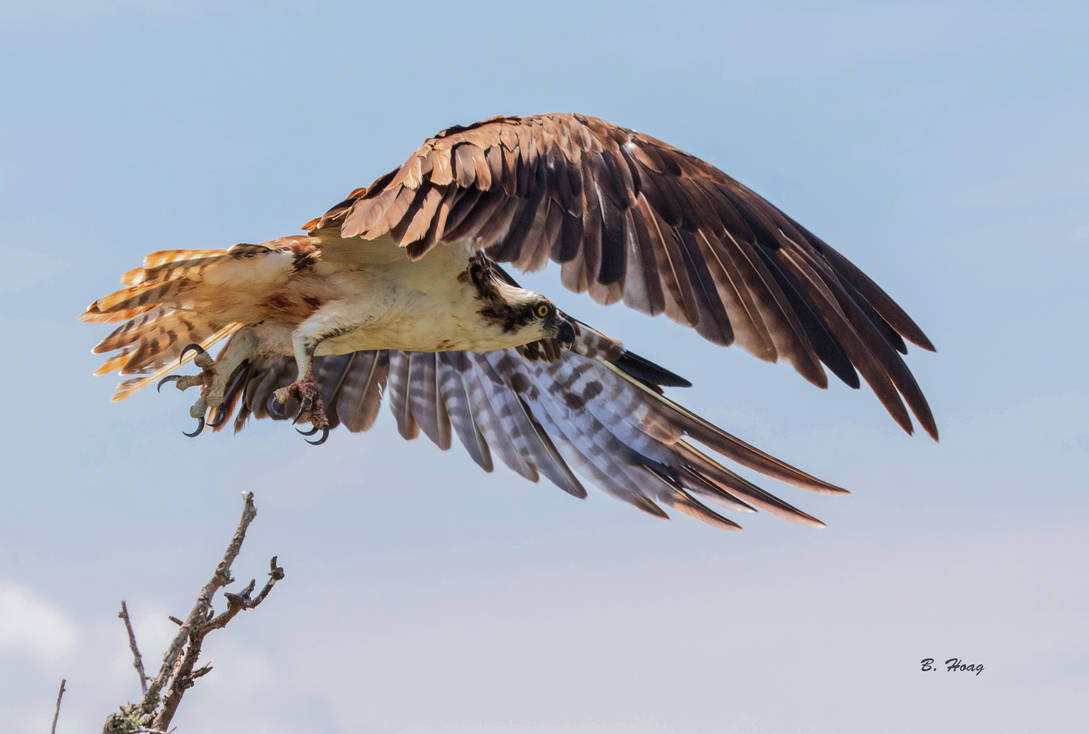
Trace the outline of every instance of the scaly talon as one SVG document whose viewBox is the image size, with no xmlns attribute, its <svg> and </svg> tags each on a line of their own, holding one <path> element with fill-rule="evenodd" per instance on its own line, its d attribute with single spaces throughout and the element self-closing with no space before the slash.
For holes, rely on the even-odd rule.
<svg viewBox="0 0 1089 734">
<path fill-rule="evenodd" d="M 287 419 L 285 408 L 291 400 L 296 400 L 299 406 L 292 420 L 293 425 L 309 421 L 313 426 L 308 430 L 296 429 L 301 435 L 312 436 L 321 430 L 322 436 L 316 440 L 307 442 L 313 445 L 320 445 L 326 441 L 330 432 L 329 423 L 319 389 L 311 372 L 307 371 L 303 376 L 290 384 L 274 391 L 266 406 L 270 416 L 277 419 Z"/>
<path fill-rule="evenodd" d="M 198 421 L 198 427 L 192 432 L 182 432 L 189 437 L 196 437 L 207 427 L 217 428 L 224 423 L 227 417 L 222 401 L 222 395 L 212 395 L 217 375 L 216 362 L 202 346 L 192 342 L 182 350 L 179 356 L 179 363 L 184 362 L 191 351 L 195 351 L 194 363 L 201 368 L 201 373 L 194 375 L 167 375 L 156 384 L 159 392 L 166 383 L 174 383 L 177 388 L 183 391 L 195 386 L 200 386 L 200 396 L 190 408 L 190 415 Z M 206 421 L 207 403 L 209 398 L 220 401 L 212 417 Z"/>
</svg>

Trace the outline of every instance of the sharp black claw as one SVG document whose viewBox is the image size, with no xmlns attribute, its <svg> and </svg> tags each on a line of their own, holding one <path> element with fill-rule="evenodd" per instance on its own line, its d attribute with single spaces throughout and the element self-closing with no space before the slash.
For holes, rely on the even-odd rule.
<svg viewBox="0 0 1089 734">
<path fill-rule="evenodd" d="M 161 392 L 161 387 L 166 383 L 171 382 L 175 382 L 181 379 L 182 375 L 168 375 L 160 380 L 157 384 L 156 388 L 157 392 Z"/>
<path fill-rule="evenodd" d="M 214 420 L 208 421 L 207 426 L 213 428 L 217 428 L 223 424 L 227 417 L 227 413 L 222 404 L 215 408 Z"/>
<path fill-rule="evenodd" d="M 320 439 L 313 441 L 307 439 L 306 442 L 312 445 L 317 446 L 323 444 L 327 439 L 331 430 L 327 427 L 322 427 L 322 435 Z"/>
<path fill-rule="evenodd" d="M 306 400 L 304 400 L 302 405 L 299 405 L 298 409 L 298 413 L 295 414 L 295 419 L 291 421 L 291 425 L 293 426 L 298 423 L 309 410 L 313 402 Z"/>
<path fill-rule="evenodd" d="M 204 429 L 206 424 L 205 419 L 202 415 L 198 420 L 198 425 L 196 429 L 191 433 L 183 432 L 183 435 L 190 437 L 195 437 L 201 433 Z"/>
<path fill-rule="evenodd" d="M 293 424 L 299 423 L 303 416 L 309 412 L 313 405 L 313 400 L 310 398 L 305 398 L 301 401 L 299 409 L 294 418 Z"/>
<path fill-rule="evenodd" d="M 179 357 L 179 362 L 185 361 L 187 353 L 191 350 L 195 350 L 199 354 L 205 353 L 205 351 L 199 344 L 195 343 L 190 343 L 183 349 Z"/>
<path fill-rule="evenodd" d="M 295 430 L 300 434 L 304 436 L 311 436 L 315 434 L 319 430 L 317 426 L 313 426 L 309 431 L 305 431 L 301 429 L 296 427 Z"/>
</svg>

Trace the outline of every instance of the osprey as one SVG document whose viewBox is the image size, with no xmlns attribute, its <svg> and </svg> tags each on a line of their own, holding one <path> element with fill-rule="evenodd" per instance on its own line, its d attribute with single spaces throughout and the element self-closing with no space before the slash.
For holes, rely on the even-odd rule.
<svg viewBox="0 0 1089 734">
<path fill-rule="evenodd" d="M 307 234 L 216 250 L 167 250 L 153 253 L 121 279 L 126 288 L 94 301 L 80 318 L 94 322 L 125 322 L 94 348 L 95 353 L 118 351 L 95 374 L 139 375 L 119 384 L 116 401 L 156 381 L 200 390 L 190 415 L 218 431 L 233 414 L 236 432 L 253 416 L 307 423 L 320 444 L 337 424 L 355 432 L 370 429 L 385 393 L 402 436 L 415 439 L 420 430 L 445 450 L 456 436 L 479 466 L 491 472 L 494 456 L 532 482 L 542 474 L 573 496 L 586 496 L 580 477 L 651 514 L 666 518 L 661 504 L 720 527 L 741 528 L 700 500 L 747 512 L 762 509 L 808 525 L 823 524 L 713 460 L 711 451 L 767 476 L 816 492 L 845 492 L 737 439 L 665 397 L 662 388 L 691 384 L 561 311 L 542 295 L 521 288 L 497 263 L 529 272 L 559 262 L 563 285 L 607 305 L 618 301 L 650 315 L 664 314 L 719 345 L 737 343 L 764 361 L 788 360 L 810 383 L 827 387 L 825 368 L 855 389 L 864 378 L 899 425 L 912 433 L 908 409 L 935 440 L 938 432 L 926 400 L 901 358 L 907 340 L 929 351 L 934 348 L 921 330 L 891 298 L 846 258 L 760 196 L 704 161 L 649 136 L 576 113 L 498 118 L 442 131 L 422 145 L 405 163 L 302 227 Z M 191 358 L 202 372 L 191 376 L 162 375 Z M 215 359 L 206 350 L 226 338 Z"/>
</svg>

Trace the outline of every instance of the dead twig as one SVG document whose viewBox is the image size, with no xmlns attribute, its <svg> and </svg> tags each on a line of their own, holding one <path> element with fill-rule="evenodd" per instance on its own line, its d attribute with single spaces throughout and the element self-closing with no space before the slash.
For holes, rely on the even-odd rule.
<svg viewBox="0 0 1089 734">
<path fill-rule="evenodd" d="M 230 574 L 232 564 L 239 554 L 248 527 L 257 514 L 252 493 L 243 493 L 244 506 L 238 526 L 212 576 L 200 591 L 193 607 L 184 621 L 170 617 L 180 628 L 168 648 L 159 672 L 147 687 L 139 704 L 128 704 L 107 718 L 102 734 L 131 734 L 135 732 L 166 732 L 186 691 L 194 685 L 195 680 L 211 671 L 212 665 L 196 666 L 205 637 L 214 630 L 223 628 L 241 611 L 257 607 L 268 595 L 276 583 L 284 577 L 284 570 L 278 566 L 276 555 L 272 557 L 267 581 L 256 597 L 250 597 L 257 584 L 253 579 L 239 594 L 224 592 L 228 608 L 217 616 L 212 609 L 212 600 L 216 592 L 234 581 Z M 122 603 L 134 656 L 139 659 L 134 637 L 128 624 L 127 611 Z M 141 670 L 142 683 L 146 680 Z"/>
<path fill-rule="evenodd" d="M 142 693 L 146 695 L 148 687 L 146 675 L 127 608 L 126 602 L 122 599 L 121 604 L 121 610 L 118 615 L 124 622 L 128 637 L 130 649 L 133 655 L 134 661 L 134 666 L 139 675 Z"/>
<path fill-rule="evenodd" d="M 66 679 L 62 679 L 57 697 L 54 716 L 52 721 L 51 734 L 56 734 L 56 730 L 59 716 L 59 712 L 63 695 L 65 691 Z"/>
<path fill-rule="evenodd" d="M 153 727 L 164 730 L 168 727 L 186 690 L 191 687 L 196 679 L 210 671 L 212 666 L 205 666 L 198 670 L 194 670 L 205 637 L 212 631 L 222 628 L 241 611 L 254 608 L 262 602 L 276 583 L 284 577 L 284 570 L 277 565 L 276 555 L 270 561 L 269 579 L 255 599 L 250 597 L 257 581 L 252 580 L 240 594 L 225 592 L 228 605 L 228 609 L 215 617 L 210 607 L 205 611 L 203 624 L 198 619 L 189 635 L 189 644 L 180 662 L 172 676 L 172 684 L 165 697 L 161 711 L 155 718 Z"/>
</svg>

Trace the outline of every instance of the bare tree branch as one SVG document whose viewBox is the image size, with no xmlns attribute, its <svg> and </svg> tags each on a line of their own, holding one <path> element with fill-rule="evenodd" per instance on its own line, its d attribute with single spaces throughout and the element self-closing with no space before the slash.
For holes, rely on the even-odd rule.
<svg viewBox="0 0 1089 734">
<path fill-rule="evenodd" d="M 278 581 L 284 577 L 284 570 L 277 565 L 277 559 L 275 555 L 270 562 L 269 579 L 256 599 L 251 599 L 250 595 L 254 590 L 256 581 L 252 580 L 240 594 L 225 592 L 228 609 L 215 617 L 210 607 L 205 611 L 203 624 L 196 624 L 189 636 L 189 645 L 172 677 L 173 682 L 164 700 L 162 709 L 154 720 L 153 727 L 165 730 L 169 725 L 186 690 L 192 686 L 195 679 L 211 671 L 211 666 L 205 666 L 199 670 L 194 670 L 205 636 L 212 631 L 223 627 L 241 611 L 254 608 L 260 604 Z M 215 575 L 210 583 L 217 580 Z"/>
<path fill-rule="evenodd" d="M 52 721 L 51 734 L 56 734 L 56 730 L 59 716 L 59 712 L 63 695 L 65 691 L 66 679 L 62 679 L 57 697 L 54 716 Z"/>
<path fill-rule="evenodd" d="M 159 672 L 146 689 L 139 704 L 128 704 L 107 718 L 102 734 L 131 734 L 135 732 L 166 732 L 186 691 L 194 685 L 194 681 L 212 670 L 212 665 L 196 666 L 205 637 L 214 630 L 223 628 L 241 611 L 257 607 L 268 595 L 275 584 L 284 577 L 284 571 L 277 563 L 277 557 L 273 556 L 270 562 L 269 578 L 256 598 L 250 598 L 257 581 L 253 580 L 238 594 L 224 592 L 227 603 L 227 610 L 216 616 L 212 608 L 212 600 L 216 592 L 234 581 L 230 574 L 232 564 L 239 554 L 248 527 L 257 514 L 252 492 L 243 494 L 244 505 L 241 518 L 233 536 L 213 575 L 200 591 L 193 607 L 184 622 L 175 618 L 169 618 L 181 626 L 168 648 Z M 130 644 L 138 662 L 139 657 L 123 601 L 122 608 L 130 636 Z"/>
<path fill-rule="evenodd" d="M 148 689 L 147 678 L 143 665 L 141 655 L 138 647 L 125 600 L 121 600 L 121 610 L 118 615 L 124 622 L 128 637 L 130 649 L 133 655 L 134 660 L 133 664 L 139 675 L 142 693 L 146 694 Z"/>
<path fill-rule="evenodd" d="M 234 581 L 230 574 L 230 567 L 240 551 L 248 527 L 256 515 L 256 509 L 253 499 L 253 492 L 243 494 L 244 505 L 242 515 L 231 541 L 211 578 L 200 591 L 193 607 L 168 649 L 158 675 L 154 679 L 141 704 L 142 712 L 149 714 L 154 711 L 158 703 L 159 694 L 175 675 L 175 666 L 186 642 L 190 637 L 195 628 L 201 627 L 211 606 L 211 601 L 216 591 Z"/>
</svg>

